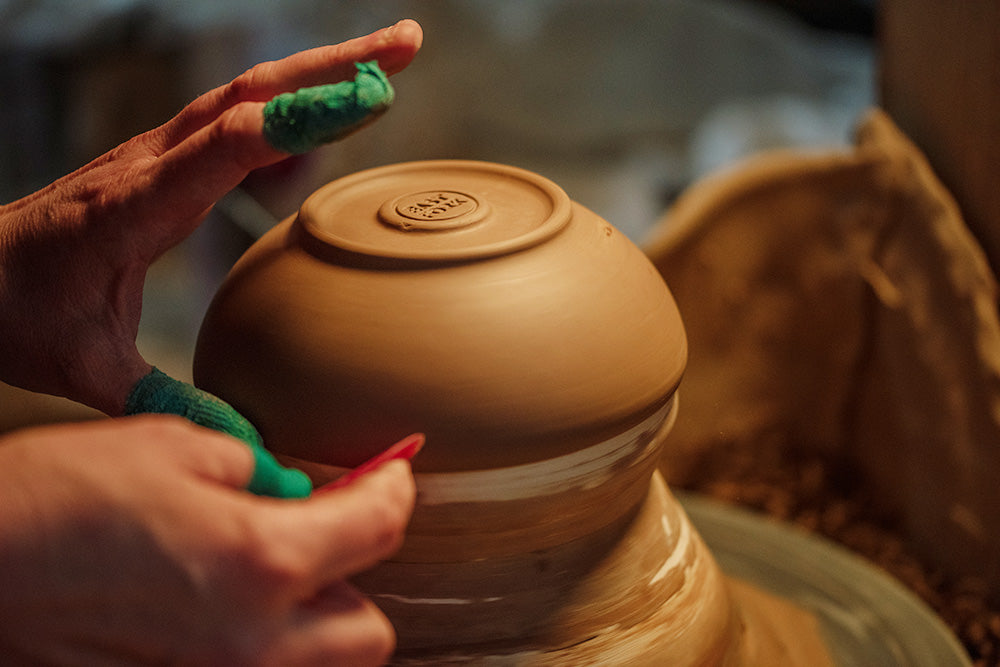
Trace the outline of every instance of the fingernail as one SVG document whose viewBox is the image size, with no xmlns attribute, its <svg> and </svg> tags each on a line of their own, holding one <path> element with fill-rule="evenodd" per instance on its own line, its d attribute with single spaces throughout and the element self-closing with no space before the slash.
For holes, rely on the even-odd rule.
<svg viewBox="0 0 1000 667">
<path fill-rule="evenodd" d="M 416 26 L 419 30 L 419 24 L 414 19 L 408 18 L 404 18 L 387 28 L 383 34 L 383 39 L 389 41 L 396 37 L 396 33 L 403 29 L 407 29 L 411 26 Z"/>
<path fill-rule="evenodd" d="M 390 35 L 395 33 L 399 27 L 401 25 L 406 22 L 412 20 L 404 18 L 405 19 L 401 19 L 394 24 L 388 28 L 386 32 Z"/>
</svg>

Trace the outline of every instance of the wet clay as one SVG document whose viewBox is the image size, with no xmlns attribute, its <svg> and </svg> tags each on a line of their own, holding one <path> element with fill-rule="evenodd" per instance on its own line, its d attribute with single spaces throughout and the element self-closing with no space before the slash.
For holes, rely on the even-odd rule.
<svg viewBox="0 0 1000 667">
<path fill-rule="evenodd" d="M 637 248 L 599 216 L 572 202 L 552 181 L 513 167 L 466 161 L 435 161 L 382 167 L 346 177 L 321 188 L 304 203 L 298 215 L 279 224 L 240 259 L 217 294 L 202 325 L 195 356 L 195 384 L 227 400 L 259 429 L 270 450 L 309 461 L 353 468 L 412 432 L 426 433 L 428 443 L 414 463 L 419 472 L 438 472 L 495 468 L 542 460 L 586 448 L 619 433 L 663 406 L 679 384 L 688 351 L 678 311 L 659 274 Z"/>
<path fill-rule="evenodd" d="M 411 432 L 426 433 L 426 444 L 414 463 L 418 492 L 416 507 L 400 552 L 352 581 L 391 618 L 399 639 L 393 664 L 634 665 L 825 665 L 825 649 L 808 613 L 724 577 L 656 469 L 678 409 L 676 392 L 688 355 L 684 330 L 669 290 L 644 255 L 604 220 L 572 201 L 548 179 L 512 167 L 465 161 L 438 161 L 381 167 L 333 182 L 313 195 L 295 215 L 263 238 L 236 265 L 207 312 L 195 358 L 195 382 L 230 401 L 256 424 L 281 463 L 303 470 L 321 487 Z"/>
<path fill-rule="evenodd" d="M 831 665 L 814 617 L 792 604 L 723 575 L 654 467 L 677 408 L 673 404 L 604 445 L 571 456 L 503 470 L 417 475 L 418 504 L 402 550 L 391 559 L 352 580 L 387 614 L 397 629 L 399 647 L 392 665 L 482 664 L 543 665 L 617 664 L 640 665 Z M 282 462 L 304 468 L 320 484 L 341 474 L 339 468 L 286 458 Z"/>
</svg>

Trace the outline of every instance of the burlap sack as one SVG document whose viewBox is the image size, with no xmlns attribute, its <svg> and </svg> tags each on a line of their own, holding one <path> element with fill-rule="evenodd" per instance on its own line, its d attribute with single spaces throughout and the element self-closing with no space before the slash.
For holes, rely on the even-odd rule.
<svg viewBox="0 0 1000 667">
<path fill-rule="evenodd" d="M 791 447 L 814 448 L 855 463 L 882 508 L 899 513 L 915 549 L 956 575 L 974 574 L 987 580 L 995 593 L 1000 591 L 1000 380 L 1000 330 L 995 279 L 978 244 L 968 231 L 956 204 L 935 177 L 925 159 L 882 112 L 874 111 L 861 123 L 855 150 L 826 154 L 769 153 L 692 186 L 662 220 L 646 249 L 675 294 L 690 337 L 690 362 L 680 391 L 681 413 L 662 467 L 671 481 L 679 485 L 698 473 L 693 463 L 718 444 L 738 442 L 747 448 L 779 438 Z"/>
</svg>

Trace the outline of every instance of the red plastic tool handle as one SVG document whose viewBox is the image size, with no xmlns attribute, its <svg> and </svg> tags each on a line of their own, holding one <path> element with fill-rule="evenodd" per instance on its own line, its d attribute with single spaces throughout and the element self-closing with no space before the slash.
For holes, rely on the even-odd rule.
<svg viewBox="0 0 1000 667">
<path fill-rule="evenodd" d="M 344 474 L 340 477 L 316 489 L 312 494 L 325 493 L 346 486 L 359 477 L 392 460 L 399 459 L 411 460 L 421 449 L 425 440 L 424 434 L 418 433 L 409 436 L 391 446 L 386 450 Z"/>
</svg>

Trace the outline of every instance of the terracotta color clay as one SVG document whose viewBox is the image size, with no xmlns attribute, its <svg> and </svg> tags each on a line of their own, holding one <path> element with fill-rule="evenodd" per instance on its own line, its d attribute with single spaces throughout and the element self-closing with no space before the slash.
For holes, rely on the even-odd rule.
<svg viewBox="0 0 1000 667">
<path fill-rule="evenodd" d="M 583 664 L 644 665 L 805 665 L 824 667 L 831 664 L 814 616 L 788 602 L 723 576 L 659 473 L 653 470 L 676 413 L 673 402 L 634 428 L 590 449 L 549 460 L 498 470 L 417 474 L 418 504 L 402 550 L 392 558 L 353 580 L 393 620 L 399 642 L 393 665 L 488 664 L 574 666 Z M 318 485 L 340 476 L 342 469 L 282 456 L 282 462 L 304 469 Z"/>
<path fill-rule="evenodd" d="M 330 183 L 308 199 L 298 214 L 269 233 L 241 259 L 216 297 L 203 325 L 196 356 L 196 383 L 228 400 L 255 423 L 282 463 L 302 469 L 321 487 L 410 432 L 426 432 L 426 445 L 414 462 L 419 497 L 403 546 L 396 555 L 353 581 L 386 612 L 399 634 L 394 664 L 633 665 L 829 665 L 814 619 L 792 605 L 725 579 L 656 469 L 678 408 L 675 393 L 687 359 L 686 338 L 674 301 L 659 275 L 642 253 L 605 221 L 573 202 L 552 182 L 523 170 L 479 162 L 441 161 L 385 166 Z"/>
<path fill-rule="evenodd" d="M 268 233 L 239 261 L 217 295 L 203 323 L 195 359 L 195 383 L 226 400 L 255 424 L 272 451 L 311 461 L 354 467 L 410 433 L 425 432 L 428 444 L 415 464 L 417 470 L 438 471 L 491 468 L 545 459 L 586 447 L 624 430 L 665 403 L 677 387 L 686 359 L 686 341 L 678 312 L 658 273 L 633 244 L 593 213 L 574 203 L 552 182 L 520 169 L 477 162 L 443 161 L 396 165 L 362 172 L 324 186 L 306 201 L 299 214 Z"/>
</svg>

